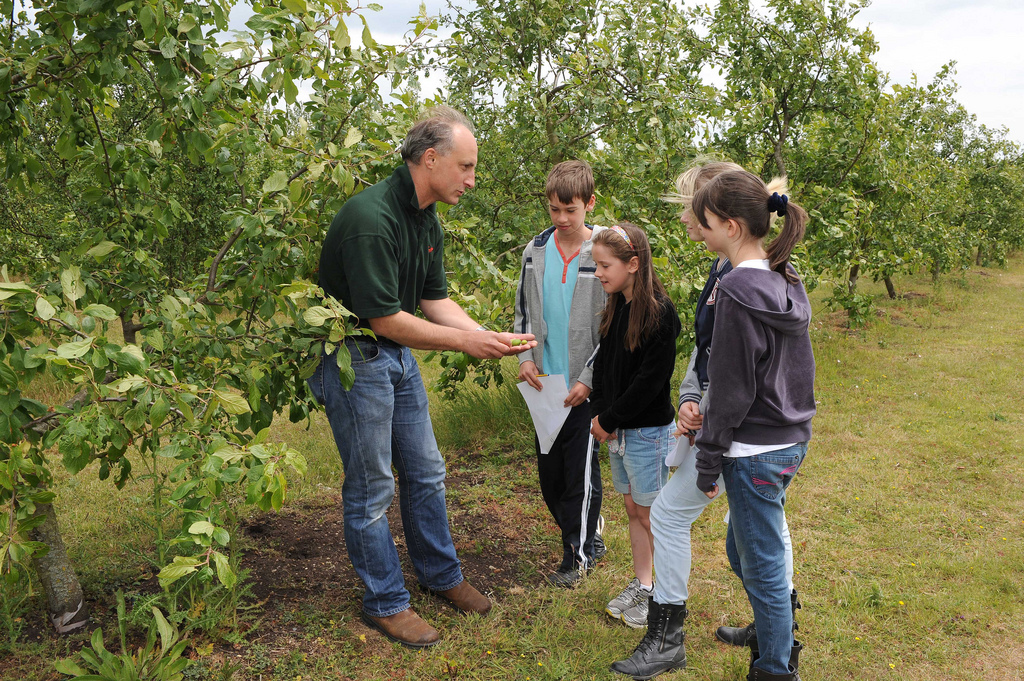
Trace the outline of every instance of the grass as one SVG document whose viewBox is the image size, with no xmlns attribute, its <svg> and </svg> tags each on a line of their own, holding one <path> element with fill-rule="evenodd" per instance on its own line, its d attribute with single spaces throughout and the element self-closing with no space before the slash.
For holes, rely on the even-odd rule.
<svg viewBox="0 0 1024 681">
<path fill-rule="evenodd" d="M 889 302 L 881 287 L 865 289 L 877 296 L 878 313 L 866 330 L 848 331 L 842 314 L 817 310 L 811 331 L 818 365 L 816 387 L 819 410 L 809 456 L 790 492 L 787 510 L 795 544 L 796 580 L 804 606 L 799 615 L 804 679 L 1021 679 L 1024 648 L 1024 517 L 1021 398 L 1024 376 L 1018 366 L 1024 345 L 1024 262 L 1018 257 L 1007 270 L 977 269 L 935 288 L 924 275 L 899 282 L 909 297 Z M 607 664 L 629 652 L 641 636 L 603 615 L 603 604 L 631 578 L 625 514 L 604 463 L 607 558 L 580 588 L 568 592 L 536 587 L 539 572 L 555 557 L 559 543 L 537 488 L 531 430 L 513 381 L 499 389 L 469 392 L 452 404 L 431 397 L 435 429 L 452 478 L 472 478 L 449 495 L 450 508 L 493 510 L 514 530 L 493 540 L 524 545 L 519 582 L 498 592 L 492 616 L 462 618 L 427 597 L 414 593 L 415 608 L 442 631 L 442 642 L 429 652 L 412 652 L 386 642 L 358 624 L 358 612 L 350 602 L 266 603 L 264 622 L 244 644 L 224 647 L 197 640 L 191 654 L 198 662 L 186 678 L 215 679 L 226 664 L 239 666 L 235 679 L 613 679 Z M 148 564 L 125 549 L 151 546 L 152 535 L 146 524 L 147 486 L 133 483 L 116 495 L 89 470 L 60 481 L 58 508 L 68 547 L 81 572 L 85 588 L 98 600 L 151 574 Z M 715 626 L 749 622 L 749 605 L 724 556 L 724 501 L 711 505 L 694 528 L 694 560 L 686 634 L 689 669 L 663 678 L 731 681 L 746 678 L 745 652 L 713 641 Z M 318 413 L 309 424 L 275 425 L 275 436 L 307 454 L 310 472 L 290 488 L 290 512 L 311 517 L 340 493 L 341 466 L 324 417 Z M 57 679 L 50 662 L 75 642 L 44 640 L 25 644 L 0 664 L 1 679 Z M 486 558 L 492 543 L 470 548 Z M 437 367 L 424 365 L 428 384 Z"/>
</svg>

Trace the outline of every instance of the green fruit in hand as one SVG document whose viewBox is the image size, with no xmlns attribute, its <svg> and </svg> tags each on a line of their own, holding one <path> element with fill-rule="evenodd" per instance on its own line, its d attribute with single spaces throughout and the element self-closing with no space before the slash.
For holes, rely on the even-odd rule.
<svg viewBox="0 0 1024 681">
<path fill-rule="evenodd" d="M 525 343 L 525 341 L 521 339 L 513 339 L 509 342 L 511 347 L 515 347 Z"/>
</svg>

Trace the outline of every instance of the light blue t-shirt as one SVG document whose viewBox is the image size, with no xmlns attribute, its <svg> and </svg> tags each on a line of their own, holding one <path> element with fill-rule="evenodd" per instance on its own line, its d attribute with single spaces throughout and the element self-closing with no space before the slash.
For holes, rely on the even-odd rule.
<svg viewBox="0 0 1024 681">
<path fill-rule="evenodd" d="M 543 351 L 544 371 L 550 375 L 562 374 L 566 380 L 567 388 L 571 389 L 578 377 L 569 375 L 569 363 L 568 330 L 571 305 L 579 267 L 579 249 L 573 254 L 564 254 L 570 260 L 566 262 L 553 234 L 545 249 L 543 292 L 543 315 L 547 330 Z"/>
</svg>

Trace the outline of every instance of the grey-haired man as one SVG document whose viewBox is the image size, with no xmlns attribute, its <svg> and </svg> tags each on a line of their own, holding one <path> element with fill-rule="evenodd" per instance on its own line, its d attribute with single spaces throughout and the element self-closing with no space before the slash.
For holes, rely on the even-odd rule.
<svg viewBox="0 0 1024 681">
<path fill-rule="evenodd" d="M 403 164 L 388 178 L 351 198 L 335 216 L 324 241 L 320 262 L 320 286 L 339 300 L 376 335 L 346 338 L 356 379 L 351 391 L 341 387 L 336 357 L 325 354 L 310 383 L 315 396 L 324 404 L 346 473 L 342 489 L 346 543 L 353 565 L 366 586 L 361 613 L 365 622 L 391 639 L 413 648 L 431 647 L 439 640 L 438 632 L 412 610 L 386 513 L 395 493 L 393 466 L 398 476 L 400 507 L 408 551 L 419 583 L 463 612 L 488 613 L 491 602 L 464 580 L 450 534 L 445 504 L 445 466 L 433 435 L 425 389 L 411 349 L 460 350 L 479 358 L 499 358 L 535 347 L 533 336 L 485 331 L 448 297 L 443 258 L 443 233 L 434 208 L 437 201 L 454 204 L 475 184 L 477 146 L 470 121 L 452 108 L 435 106 L 408 134 L 402 148 Z M 514 348 L 510 344 L 516 338 L 530 341 Z M 425 319 L 415 316 L 418 307 Z"/>
</svg>

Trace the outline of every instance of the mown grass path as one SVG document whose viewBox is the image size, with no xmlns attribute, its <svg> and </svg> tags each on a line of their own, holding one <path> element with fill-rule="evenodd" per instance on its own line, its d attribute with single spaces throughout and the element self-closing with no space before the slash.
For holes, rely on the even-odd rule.
<svg viewBox="0 0 1024 681">
<path fill-rule="evenodd" d="M 937 288 L 922 278 L 902 281 L 907 299 L 879 301 L 879 315 L 866 330 L 848 331 L 840 314 L 817 313 L 812 333 L 818 366 L 816 388 L 819 410 L 809 456 L 790 492 L 787 508 L 795 544 L 796 582 L 805 608 L 799 613 L 803 679 L 1023 679 L 1024 659 L 1024 421 L 1021 407 L 1024 394 L 1024 261 L 1016 258 L 1007 270 L 974 270 Z M 567 592 L 544 587 L 541 575 L 552 568 L 559 544 L 537 488 L 531 434 L 514 389 L 508 386 L 446 404 L 435 401 L 434 420 L 449 466 L 451 523 L 471 581 L 494 593 L 495 609 L 487 619 L 461 617 L 417 591 L 413 605 L 442 631 L 442 643 L 428 652 L 412 652 L 388 643 L 358 622 L 358 587 L 337 545 L 338 529 L 340 465 L 323 418 L 315 419 L 312 428 L 282 425 L 276 433 L 310 456 L 310 473 L 296 487 L 282 518 L 253 516 L 244 543 L 261 604 L 259 626 L 238 646 L 197 644 L 191 679 L 219 678 L 212 671 L 227 662 L 241 665 L 235 679 L 613 679 L 607 665 L 630 651 L 642 635 L 604 616 L 603 606 L 631 577 L 624 509 L 605 476 L 608 557 L 581 587 Z M 108 602 L 113 589 L 139 580 L 147 568 L 124 548 L 147 546 L 145 486 L 116 495 L 88 469 L 59 490 L 67 540 L 94 602 Z M 690 617 L 686 624 L 689 669 L 663 679 L 734 680 L 746 678 L 746 653 L 713 640 L 717 625 L 747 623 L 750 607 L 724 556 L 725 501 L 713 504 L 695 527 Z M 58 678 L 48 663 L 69 645 L 43 639 L 0 662 L 0 679 Z M 297 550 L 292 535 L 258 536 L 297 524 L 325 528 L 323 547 Z M 319 558 L 318 567 L 288 560 Z"/>
</svg>

